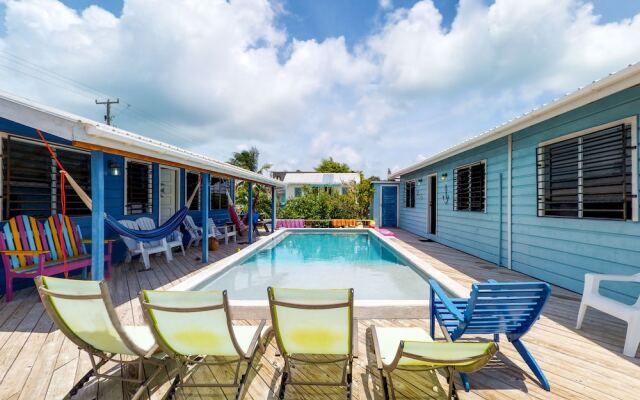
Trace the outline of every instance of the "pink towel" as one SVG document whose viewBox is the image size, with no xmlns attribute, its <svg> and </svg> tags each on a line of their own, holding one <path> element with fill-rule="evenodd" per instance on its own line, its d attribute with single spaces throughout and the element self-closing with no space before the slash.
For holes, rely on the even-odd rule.
<svg viewBox="0 0 640 400">
<path fill-rule="evenodd" d="M 377 229 L 378 232 L 384 236 L 391 237 L 395 237 L 395 234 L 391 231 L 387 229 L 381 228 L 383 229 Z"/>
</svg>

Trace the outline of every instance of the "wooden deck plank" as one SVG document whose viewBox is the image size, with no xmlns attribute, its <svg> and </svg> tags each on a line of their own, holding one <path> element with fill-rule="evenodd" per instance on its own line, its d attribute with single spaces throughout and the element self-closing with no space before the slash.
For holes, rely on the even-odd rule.
<svg viewBox="0 0 640 400">
<path fill-rule="evenodd" d="M 574 326 L 580 297 L 574 293 L 554 286 L 553 295 L 541 318 L 523 340 L 540 363 L 552 385 L 552 393 L 543 390 L 511 344 L 502 342 L 498 357 L 485 369 L 471 376 L 472 392 L 457 391 L 461 399 L 633 399 L 640 390 L 640 360 L 621 356 L 626 330 L 626 324 L 605 314 L 590 310 L 586 317 L 583 329 L 577 332 Z M 91 368 L 87 355 L 81 352 L 53 326 L 38 300 L 34 288 L 16 291 L 15 301 L 7 304 L 0 299 L 0 399 L 61 398 Z M 153 270 L 139 273 L 140 263 L 116 266 L 109 284 L 117 314 L 125 324 L 142 324 L 144 319 L 136 296 L 142 288 L 156 289 L 171 287 L 196 273 L 205 266 L 199 261 L 200 249 L 190 248 L 185 258 L 176 252 L 173 262 L 168 263 L 162 257 L 152 257 Z M 506 281 L 527 280 L 531 278 L 435 243 L 420 242 L 416 236 L 397 230 L 396 239 L 399 245 L 467 287 L 473 282 L 491 279 Z M 413 326 L 428 329 L 428 319 L 404 319 L 392 320 L 358 320 L 358 356 L 354 361 L 353 400 L 377 400 L 383 398 L 380 378 L 375 367 L 368 330 L 369 326 Z M 245 399 L 252 400 L 277 398 L 282 360 L 277 354 L 275 342 L 271 337 L 264 352 L 258 355 L 246 389 Z M 394 378 L 397 399 L 442 398 L 446 383 L 441 373 L 398 373 Z M 122 399 L 130 387 L 111 381 L 93 379 L 76 395 L 78 399 Z M 287 387 L 287 399 L 343 399 L 345 392 L 342 388 Z M 197 390 L 177 392 L 178 399 L 233 399 L 233 390 Z M 299 369 L 302 379 L 328 379 L 337 370 L 328 367 Z M 161 399 L 172 379 L 165 368 L 157 384 L 152 385 L 151 399 Z M 206 368 L 196 375 L 197 380 L 228 380 L 231 372 Z M 211 262 L 233 254 L 240 245 L 232 243 L 211 254 Z M 257 321 L 238 320 L 237 324 L 251 324 Z M 481 340 L 491 340 L 485 335 Z"/>
</svg>

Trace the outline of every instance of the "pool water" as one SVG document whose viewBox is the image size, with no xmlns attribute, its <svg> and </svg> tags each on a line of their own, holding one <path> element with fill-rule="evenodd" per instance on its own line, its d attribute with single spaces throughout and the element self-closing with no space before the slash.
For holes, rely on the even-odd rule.
<svg viewBox="0 0 640 400">
<path fill-rule="evenodd" d="M 267 300 L 266 290 L 268 286 L 299 288 L 354 288 L 355 300 L 426 300 L 428 295 L 428 284 L 408 263 L 383 242 L 376 237 L 366 232 L 358 233 L 315 233 L 289 232 L 282 239 L 261 249 L 237 265 L 232 266 L 220 275 L 200 286 L 202 290 L 212 289 L 219 290 L 226 289 L 231 300 Z"/>
</svg>

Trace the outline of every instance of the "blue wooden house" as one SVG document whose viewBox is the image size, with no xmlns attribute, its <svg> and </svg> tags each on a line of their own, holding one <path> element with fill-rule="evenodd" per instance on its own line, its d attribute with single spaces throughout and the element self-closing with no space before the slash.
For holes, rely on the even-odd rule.
<svg viewBox="0 0 640 400">
<path fill-rule="evenodd" d="M 118 219 L 136 219 L 143 216 L 152 217 L 159 226 L 186 204 L 188 196 L 201 184 L 189 212 L 197 223 L 204 225 L 209 217 L 218 223 L 228 221 L 229 192 L 233 201 L 235 180 L 249 181 L 249 197 L 254 183 L 273 188 L 284 186 L 281 182 L 202 155 L 130 132 L 5 94 L 0 94 L 0 170 L 0 222 L 17 215 L 29 215 L 40 219 L 61 212 L 60 179 L 58 168 L 36 130 L 40 130 L 67 171 L 92 198 L 93 212 L 86 207 L 72 188 L 65 185 L 67 214 L 80 226 L 84 237 L 93 239 L 93 265 L 102 265 L 103 250 L 101 238 L 113 238 L 117 236 L 104 224 L 104 212 Z M 114 262 L 122 260 L 125 250 L 124 243 L 116 242 L 113 258 Z M 207 260 L 207 241 L 203 241 L 203 262 Z M 4 293 L 4 277 L 0 276 L 0 292 Z M 94 277 L 100 278 L 101 271 L 95 270 Z M 5 269 L 0 268 L 1 276 Z"/>
<path fill-rule="evenodd" d="M 636 64 L 422 161 L 392 173 L 386 182 L 378 182 L 373 211 L 378 225 L 398 227 L 503 266 L 577 292 L 582 292 L 584 273 L 632 274 L 640 272 L 640 230 L 638 196 L 638 117 L 640 113 L 640 65 Z M 626 302 L 636 301 L 640 288 L 637 284 L 610 283 L 605 286 L 607 295 Z"/>
</svg>

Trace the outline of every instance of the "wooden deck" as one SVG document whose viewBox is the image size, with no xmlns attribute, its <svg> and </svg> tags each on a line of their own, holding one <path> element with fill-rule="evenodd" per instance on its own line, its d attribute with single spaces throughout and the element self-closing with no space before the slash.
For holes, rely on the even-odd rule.
<svg viewBox="0 0 640 400">
<path fill-rule="evenodd" d="M 637 399 L 640 395 L 640 360 L 621 356 L 626 326 L 621 322 L 596 311 L 589 311 L 583 329 L 577 332 L 574 327 L 580 296 L 556 287 L 542 318 L 523 339 L 546 373 L 552 385 L 551 393 L 541 389 L 512 346 L 506 342 L 502 342 L 499 355 L 489 367 L 471 376 L 472 392 L 457 391 L 462 399 L 512 399 L 531 398 L 554 399 Z M 14 301 L 8 304 L 0 299 L 0 399 L 61 399 L 79 378 L 89 370 L 89 359 L 59 332 L 46 314 L 33 289 L 26 289 L 18 292 Z M 156 256 L 153 271 L 140 273 L 132 266 L 116 266 L 110 285 L 119 316 L 125 323 L 142 324 L 142 318 L 136 295 L 141 288 L 169 287 L 198 271 L 203 265 L 196 260 L 199 250 L 191 249 L 185 258 L 177 254 L 171 266 Z M 417 237 L 402 231 L 396 231 L 403 247 L 424 259 L 465 286 L 472 282 L 491 278 L 503 281 L 521 280 L 530 278 L 435 243 L 419 241 Z M 372 324 L 383 326 L 428 326 L 428 319 L 407 319 L 403 320 L 358 320 L 359 348 L 354 370 L 354 399 L 382 399 L 382 393 L 371 350 L 371 341 L 367 329 Z M 274 341 L 270 340 L 264 353 L 260 353 L 251 377 L 245 399 L 267 399 L 276 398 L 282 361 L 276 354 Z M 443 398 L 442 377 L 432 373 L 401 373 L 394 376 L 397 387 L 396 397 L 414 399 Z M 76 398 L 89 399 L 125 399 L 129 388 L 112 381 L 91 380 Z M 287 388 L 287 399 L 307 399 L 346 398 L 344 389 L 309 387 L 303 389 Z M 233 390 L 178 390 L 177 398 L 214 399 L 233 399 Z M 201 368 L 194 378 L 199 381 L 223 381 L 230 371 Z M 296 368 L 297 373 L 307 377 L 333 377 L 331 367 L 321 368 Z M 169 378 L 165 372 L 162 379 L 151 388 L 145 397 L 162 398 L 169 384 Z M 232 243 L 211 254 L 214 260 L 230 254 L 237 249 Z M 236 321 L 242 325 L 256 321 Z"/>
</svg>

